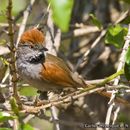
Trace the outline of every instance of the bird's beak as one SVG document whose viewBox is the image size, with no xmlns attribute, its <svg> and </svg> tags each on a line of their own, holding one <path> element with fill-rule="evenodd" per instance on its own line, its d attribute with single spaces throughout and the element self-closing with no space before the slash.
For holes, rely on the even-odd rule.
<svg viewBox="0 0 130 130">
<path fill-rule="evenodd" d="M 42 50 L 47 51 L 48 51 L 48 49 L 44 47 L 43 46 Z"/>
</svg>

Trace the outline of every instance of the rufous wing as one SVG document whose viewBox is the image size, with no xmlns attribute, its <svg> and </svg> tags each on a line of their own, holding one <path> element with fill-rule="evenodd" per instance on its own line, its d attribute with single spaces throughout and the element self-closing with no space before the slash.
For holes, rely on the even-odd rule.
<svg viewBox="0 0 130 130">
<path fill-rule="evenodd" d="M 66 64 L 59 58 L 49 54 L 48 53 L 45 61 L 46 62 L 42 64 L 44 65 L 42 72 L 41 73 L 41 78 L 46 81 L 60 86 L 67 87 L 77 87 L 77 84 L 73 79 L 71 75 L 72 74 L 70 70 Z"/>
</svg>

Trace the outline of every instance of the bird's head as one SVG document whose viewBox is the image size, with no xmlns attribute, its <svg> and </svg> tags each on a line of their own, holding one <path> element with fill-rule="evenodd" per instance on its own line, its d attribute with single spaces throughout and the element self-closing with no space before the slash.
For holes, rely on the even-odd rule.
<svg viewBox="0 0 130 130">
<path fill-rule="evenodd" d="M 42 59 L 45 59 L 45 51 L 47 51 L 47 48 L 45 48 L 45 38 L 43 33 L 42 32 L 35 28 L 28 30 L 23 33 L 20 39 L 20 41 L 18 45 L 18 56 L 22 56 L 23 57 L 31 62 L 35 62 L 33 63 L 37 62 Z"/>
</svg>

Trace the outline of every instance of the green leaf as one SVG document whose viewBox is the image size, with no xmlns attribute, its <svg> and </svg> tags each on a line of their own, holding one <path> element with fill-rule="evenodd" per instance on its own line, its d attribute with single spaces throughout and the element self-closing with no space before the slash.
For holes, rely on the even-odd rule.
<svg viewBox="0 0 130 130">
<path fill-rule="evenodd" d="M 13 112 L 18 116 L 19 116 L 19 110 L 18 106 L 14 97 L 11 97 L 10 100 L 10 104 Z"/>
<path fill-rule="evenodd" d="M 92 23 L 100 29 L 102 28 L 102 24 L 101 21 L 98 20 L 95 15 L 91 14 L 90 13 L 90 17 L 93 19 L 91 19 Z"/>
<path fill-rule="evenodd" d="M 18 117 L 14 116 L 13 116 L 6 112 L 0 112 L 0 122 L 2 122 L 15 119 Z"/>
<path fill-rule="evenodd" d="M 0 130 L 11 130 L 13 129 L 7 128 L 0 128 Z"/>
<path fill-rule="evenodd" d="M 24 124 L 23 127 L 23 129 L 21 130 L 34 130 L 34 128 L 28 124 Z"/>
<path fill-rule="evenodd" d="M 21 95 L 28 96 L 29 97 L 30 96 L 34 96 L 38 95 L 37 90 L 36 88 L 28 86 L 23 86 L 25 87 L 21 87 L 19 91 Z"/>
<path fill-rule="evenodd" d="M 124 39 L 124 38 L 127 34 L 127 29 L 122 27 L 118 24 L 114 26 L 110 26 L 107 31 L 105 38 L 105 43 L 107 44 L 111 44 L 118 48 L 122 48 L 123 45 L 125 40 Z"/>
<path fill-rule="evenodd" d="M 71 17 L 72 9 L 74 2 L 74 0 L 49 0 L 50 4 L 51 2 L 52 13 L 52 17 L 54 22 L 63 32 L 67 32 L 69 28 L 69 25 Z"/>
</svg>

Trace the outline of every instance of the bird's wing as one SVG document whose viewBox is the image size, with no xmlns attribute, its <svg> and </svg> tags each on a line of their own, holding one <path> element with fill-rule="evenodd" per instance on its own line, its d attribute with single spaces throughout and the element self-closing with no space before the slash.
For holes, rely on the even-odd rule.
<svg viewBox="0 0 130 130">
<path fill-rule="evenodd" d="M 44 65 L 43 69 L 41 73 L 41 77 L 46 81 L 52 83 L 62 86 L 67 87 L 77 87 L 75 86 L 76 84 L 76 83 L 73 79 L 71 75 L 72 74 L 70 70 L 66 64 L 65 64 L 63 60 L 50 54 L 47 54 L 47 55 Z M 53 62 L 54 60 L 55 58 L 55 62 Z"/>
</svg>

